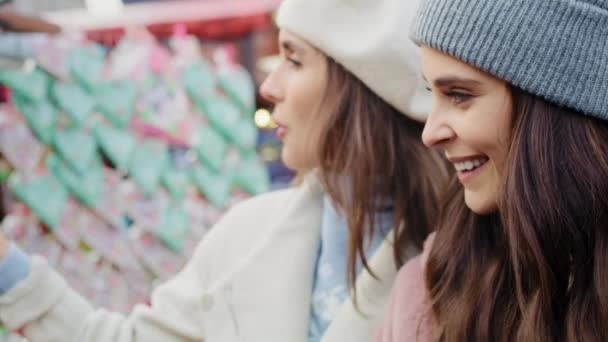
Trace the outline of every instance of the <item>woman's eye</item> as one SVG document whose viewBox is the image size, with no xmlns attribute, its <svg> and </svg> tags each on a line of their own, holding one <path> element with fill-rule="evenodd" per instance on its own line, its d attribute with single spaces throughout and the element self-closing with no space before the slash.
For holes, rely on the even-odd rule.
<svg viewBox="0 0 608 342">
<path fill-rule="evenodd" d="M 301 66 L 302 65 L 301 62 L 298 61 L 294 59 L 289 57 L 285 57 L 288 63 L 292 65 L 292 66 L 297 68 Z"/>
<path fill-rule="evenodd" d="M 461 104 L 467 101 L 472 98 L 472 95 L 465 93 L 457 91 L 451 91 L 445 94 L 452 100 L 454 104 Z"/>
</svg>

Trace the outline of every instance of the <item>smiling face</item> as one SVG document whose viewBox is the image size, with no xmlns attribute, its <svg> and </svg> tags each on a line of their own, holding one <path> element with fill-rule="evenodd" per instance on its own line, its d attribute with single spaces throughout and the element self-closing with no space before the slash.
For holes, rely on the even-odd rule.
<svg viewBox="0 0 608 342">
<path fill-rule="evenodd" d="M 277 135 L 283 141 L 282 158 L 285 165 L 291 169 L 301 171 L 312 169 L 318 165 L 317 147 L 315 143 L 318 139 L 323 124 L 321 120 L 320 107 L 326 93 L 328 80 L 327 72 L 328 64 L 326 56 L 298 36 L 286 30 L 282 29 L 279 36 L 279 41 L 281 56 L 281 61 L 277 68 L 272 71 L 261 86 L 260 90 L 261 94 L 265 99 L 274 104 L 273 118 L 278 125 Z"/>
<path fill-rule="evenodd" d="M 465 201 L 470 209 L 479 214 L 487 214 L 496 210 L 500 187 L 510 136 L 513 106 L 510 91 L 506 83 L 439 51 L 424 46 L 422 50 L 423 73 L 433 96 L 433 109 L 427 120 L 423 133 L 423 142 L 429 147 L 443 150 L 447 159 L 454 164 L 459 179 L 464 187 Z"/>
</svg>

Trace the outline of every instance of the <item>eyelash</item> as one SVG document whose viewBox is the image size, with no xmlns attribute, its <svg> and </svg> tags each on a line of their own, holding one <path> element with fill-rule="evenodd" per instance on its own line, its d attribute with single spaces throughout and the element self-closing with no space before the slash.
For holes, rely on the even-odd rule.
<svg viewBox="0 0 608 342">
<path fill-rule="evenodd" d="M 288 57 L 285 57 L 286 61 L 294 67 L 298 68 L 302 66 L 302 64 L 300 62 Z"/>
<path fill-rule="evenodd" d="M 453 103 L 457 105 L 460 104 L 464 103 L 473 97 L 472 96 L 472 95 L 462 92 L 456 91 L 450 91 L 445 93 L 445 95 L 451 99 Z"/>
<path fill-rule="evenodd" d="M 460 91 L 455 91 L 451 90 L 453 91 L 444 92 L 445 96 L 449 97 L 454 104 L 457 105 L 464 103 L 469 100 L 474 96 Z M 432 92 L 431 88 L 427 86 L 425 89 L 430 92 Z"/>
<path fill-rule="evenodd" d="M 458 105 L 463 103 L 469 100 L 473 97 L 472 95 L 457 91 L 447 91 L 449 92 L 444 92 L 445 96 L 449 97 L 454 104 Z M 425 87 L 426 91 L 432 92 L 432 89 L 429 87 Z"/>
</svg>

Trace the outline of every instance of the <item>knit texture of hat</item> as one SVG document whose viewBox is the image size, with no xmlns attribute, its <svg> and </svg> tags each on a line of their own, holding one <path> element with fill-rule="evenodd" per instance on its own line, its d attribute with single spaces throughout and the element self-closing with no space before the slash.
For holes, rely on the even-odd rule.
<svg viewBox="0 0 608 342">
<path fill-rule="evenodd" d="M 412 38 L 417 44 L 427 46 L 441 51 L 491 74 L 513 85 L 548 101 L 608 121 L 608 0 L 422 0 L 411 33 Z"/>
<path fill-rule="evenodd" d="M 419 121 L 424 121 L 430 110 L 431 100 L 421 76 L 419 49 L 408 37 L 408 29 L 411 25 L 419 0 L 284 0 L 277 13 L 278 26 L 299 36 L 343 66 L 365 84 L 381 98 L 406 115 Z"/>
</svg>

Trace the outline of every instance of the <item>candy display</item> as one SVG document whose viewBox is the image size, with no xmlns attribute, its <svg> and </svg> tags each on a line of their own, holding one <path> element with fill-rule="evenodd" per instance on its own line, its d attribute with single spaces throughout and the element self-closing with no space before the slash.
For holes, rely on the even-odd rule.
<svg viewBox="0 0 608 342">
<path fill-rule="evenodd" d="M 252 195 L 268 191 L 270 186 L 268 173 L 256 150 L 258 135 L 253 119 L 255 97 L 253 81 L 242 67 L 225 59 L 205 58 L 196 40 L 182 34 L 164 46 L 142 30 L 131 31 L 112 49 L 90 42 L 77 34 L 38 38 L 32 49 L 35 66 L 21 70 L 0 70 L 0 82 L 10 89 L 10 102 L 0 105 L 0 143 L 2 179 L 7 185 L 6 215 L 2 223 L 4 233 L 29 253 L 45 256 L 71 285 L 99 307 L 125 312 L 137 304 L 146 304 L 151 289 L 158 283 L 179 271 L 209 229 L 230 206 Z"/>
<path fill-rule="evenodd" d="M 14 169 L 26 174 L 30 174 L 36 170 L 44 154 L 44 148 L 43 144 L 39 142 L 23 120 L 20 120 L 17 114 L 11 110 L 0 109 L 0 143 L 0 150 L 5 160 L 10 163 Z"/>
</svg>

